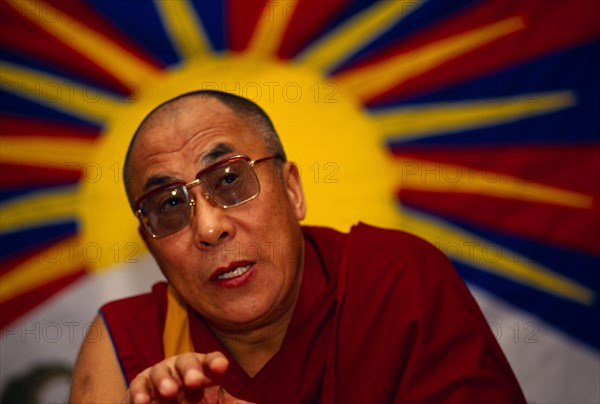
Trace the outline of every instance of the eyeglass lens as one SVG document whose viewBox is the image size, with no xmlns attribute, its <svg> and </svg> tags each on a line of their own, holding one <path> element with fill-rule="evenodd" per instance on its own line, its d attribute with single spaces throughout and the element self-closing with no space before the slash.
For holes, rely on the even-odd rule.
<svg viewBox="0 0 600 404">
<path fill-rule="evenodd" d="M 206 194 L 217 204 L 225 208 L 234 207 L 255 198 L 260 190 L 258 179 L 253 169 L 246 160 L 238 159 L 201 174 L 198 179 Z M 142 218 L 146 226 L 155 237 L 161 237 L 179 231 L 189 223 L 191 212 L 190 199 L 186 185 L 181 184 L 166 189 L 148 197 L 139 205 L 142 212 Z"/>
<path fill-rule="evenodd" d="M 206 193 L 218 204 L 225 208 L 235 206 L 248 200 L 256 196 L 260 190 L 258 180 L 253 170 L 246 160 L 236 160 L 230 163 L 211 171 L 204 173 L 199 179 Z"/>
<path fill-rule="evenodd" d="M 143 213 L 142 217 L 146 226 L 150 230 L 153 235 L 158 236 L 166 235 L 177 231 L 185 226 L 189 222 L 190 210 L 190 202 L 188 193 L 185 185 L 178 185 L 155 194 L 143 201 L 140 207 Z"/>
</svg>

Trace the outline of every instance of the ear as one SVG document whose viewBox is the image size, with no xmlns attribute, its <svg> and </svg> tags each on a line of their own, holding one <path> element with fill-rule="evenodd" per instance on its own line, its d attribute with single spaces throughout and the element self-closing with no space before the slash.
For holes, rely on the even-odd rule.
<svg viewBox="0 0 600 404">
<path fill-rule="evenodd" d="M 283 179 L 285 188 L 297 219 L 299 221 L 304 219 L 306 214 L 306 206 L 300 176 L 299 170 L 295 163 L 291 162 L 286 162 L 283 167 Z"/>
</svg>

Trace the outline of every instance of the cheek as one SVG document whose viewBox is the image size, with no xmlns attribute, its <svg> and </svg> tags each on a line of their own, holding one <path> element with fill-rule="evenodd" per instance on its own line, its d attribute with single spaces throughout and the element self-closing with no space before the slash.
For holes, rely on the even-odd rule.
<svg viewBox="0 0 600 404">
<path fill-rule="evenodd" d="M 262 250 L 263 252 L 268 253 L 268 258 L 275 266 L 276 276 L 284 275 L 286 277 L 296 270 L 296 266 L 301 260 L 300 252 L 304 242 L 300 226 L 293 213 L 288 209 L 279 209 L 275 206 L 265 210 L 261 215 L 256 217 L 256 225 L 254 228 L 257 239 L 263 240 L 269 247 Z M 258 227 L 262 233 L 257 234 Z"/>
<path fill-rule="evenodd" d="M 178 275 L 185 274 L 185 268 L 181 266 L 189 261 L 190 252 L 184 247 L 185 245 L 183 240 L 168 238 L 154 241 L 148 245 L 151 252 L 165 276 L 170 280 L 173 278 L 173 275 Z"/>
<path fill-rule="evenodd" d="M 280 246 L 289 243 L 290 235 L 290 230 L 293 223 L 290 223 L 289 216 L 284 213 L 277 205 L 266 204 L 259 211 L 255 211 L 252 217 L 248 222 L 248 232 L 253 240 L 261 240 L 266 243 Z"/>
<path fill-rule="evenodd" d="M 260 201 L 262 206 L 261 213 L 269 222 L 277 221 L 280 225 L 277 227 L 289 226 L 290 223 L 298 223 L 295 210 L 284 187 L 280 182 L 276 181 L 271 186 L 264 190 L 262 201 Z"/>
</svg>

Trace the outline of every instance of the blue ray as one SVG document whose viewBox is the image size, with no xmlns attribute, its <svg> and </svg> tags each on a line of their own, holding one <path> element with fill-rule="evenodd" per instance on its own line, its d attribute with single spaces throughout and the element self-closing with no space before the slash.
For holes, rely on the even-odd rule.
<svg viewBox="0 0 600 404">
<path fill-rule="evenodd" d="M 450 2 L 434 0 L 425 1 L 416 7 L 411 7 L 411 2 L 407 3 L 407 14 L 395 24 L 380 35 L 355 51 L 345 59 L 339 61 L 330 70 L 328 74 L 333 75 L 347 68 L 353 64 L 374 54 L 381 50 L 394 45 L 400 42 L 405 38 L 420 31 L 429 29 L 430 25 L 451 17 L 476 3 L 482 2 L 479 0 L 454 0 Z M 328 26 L 326 32 L 334 29 L 350 17 L 364 10 L 364 2 L 359 2 L 360 8 L 355 5 L 341 15 Z"/>
<path fill-rule="evenodd" d="M 171 65 L 179 62 L 179 58 L 168 37 L 163 27 L 162 22 L 152 1 L 131 1 L 109 0 L 88 0 L 92 7 L 113 22 L 118 29 L 124 32 L 138 46 L 154 56 L 166 65 Z"/>
<path fill-rule="evenodd" d="M 435 216 L 442 220 L 464 229 L 490 242 L 489 249 L 493 244 L 502 246 L 546 267 L 595 291 L 595 298 L 591 305 L 585 305 L 554 295 L 539 290 L 490 272 L 480 270 L 474 260 L 469 260 L 469 248 L 476 248 L 472 246 L 437 246 L 449 255 L 464 280 L 484 288 L 493 294 L 512 304 L 541 318 L 579 340 L 595 348 L 600 348 L 600 325 L 592 318 L 600 318 L 600 276 L 597 271 L 600 266 L 600 257 L 585 254 L 554 245 L 550 245 L 520 236 L 503 233 L 487 228 L 483 228 L 457 219 L 422 210 L 417 207 L 403 205 L 403 209 L 409 213 L 412 210 Z M 497 249 L 488 254 L 491 260 L 497 255 Z"/>
<path fill-rule="evenodd" d="M 19 230 L 13 232 L 0 234 L 0 263 L 25 252 L 32 251 L 43 246 L 77 234 L 79 226 L 77 222 L 74 220 L 37 227 Z"/>
<path fill-rule="evenodd" d="M 491 102 L 507 97 L 540 92 L 571 91 L 575 94 L 577 104 L 573 107 L 543 115 L 487 127 L 407 140 L 395 139 L 391 135 L 390 147 L 399 147 L 404 144 L 469 144 L 519 142 L 593 141 L 600 139 L 600 125 L 597 118 L 600 111 L 600 77 L 597 73 L 600 69 L 600 40 L 592 43 L 552 54 L 540 59 L 532 61 L 452 87 L 441 89 L 400 101 L 370 105 L 369 108 L 374 111 L 392 107 L 424 105 L 440 102 L 457 102 L 468 100 L 487 99 Z M 535 102 L 535 98 L 523 98 L 520 102 L 527 103 Z"/>
<path fill-rule="evenodd" d="M 227 23 L 225 2 L 221 0 L 204 1 L 202 0 L 194 0 L 192 4 L 202 22 L 203 28 L 207 35 L 214 51 L 220 52 L 226 49 L 227 43 Z"/>
</svg>

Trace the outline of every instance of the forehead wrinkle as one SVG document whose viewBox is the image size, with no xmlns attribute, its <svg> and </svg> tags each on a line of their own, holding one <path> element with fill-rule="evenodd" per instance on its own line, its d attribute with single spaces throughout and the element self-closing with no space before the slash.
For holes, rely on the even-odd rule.
<svg viewBox="0 0 600 404">
<path fill-rule="evenodd" d="M 200 160 L 203 165 L 208 165 L 213 163 L 221 157 L 227 154 L 234 152 L 234 148 L 228 144 L 224 142 L 220 142 L 210 148 L 206 152 L 202 154 Z"/>
<path fill-rule="evenodd" d="M 204 143 L 207 136 L 215 136 L 215 137 L 224 132 L 220 126 L 216 125 L 210 127 L 204 128 L 188 137 L 179 145 L 173 141 L 165 142 L 163 138 L 159 138 L 155 135 L 156 139 L 148 140 L 147 138 L 141 139 L 140 143 L 147 142 L 150 153 L 141 153 L 142 155 L 137 157 L 142 158 L 146 161 L 151 160 L 158 156 L 172 154 L 182 153 L 188 150 L 192 152 L 197 149 L 198 143 Z M 183 135 L 177 136 L 177 132 L 170 140 L 180 139 Z M 206 154 L 203 152 L 198 154 L 201 155 Z M 165 149 L 169 146 L 169 150 Z"/>
<path fill-rule="evenodd" d="M 197 165 L 193 170 L 200 170 L 202 166 L 206 166 L 212 163 L 220 157 L 233 152 L 234 148 L 224 141 L 219 141 L 215 144 L 207 146 L 203 152 L 199 153 L 194 152 L 197 146 L 194 142 L 202 143 L 206 136 L 198 136 L 207 131 L 212 132 L 214 128 L 206 128 L 189 138 L 177 149 L 167 151 L 163 150 L 158 150 L 145 156 L 138 156 L 141 160 L 145 162 L 143 170 L 153 166 L 160 165 L 161 169 L 151 174 L 144 182 L 143 188 L 142 192 L 146 193 L 153 188 L 175 182 L 187 182 L 184 178 L 172 174 L 168 171 L 161 168 L 165 166 L 165 161 L 176 157 L 180 153 L 189 150 L 192 155 L 187 158 L 180 159 L 183 161 L 194 161 Z M 173 154 L 175 157 L 168 157 Z"/>
<path fill-rule="evenodd" d="M 248 126 L 254 126 L 255 122 L 247 121 L 227 106 L 215 100 L 201 103 L 203 108 L 198 109 L 192 100 L 182 100 L 166 106 L 156 112 L 141 128 L 137 146 L 136 160 L 141 163 L 138 167 L 147 172 L 152 165 L 160 165 L 164 168 L 169 154 L 184 153 L 188 150 L 195 155 L 189 156 L 189 161 L 196 165 L 195 170 L 208 165 L 226 154 L 231 153 L 236 149 L 230 142 L 219 141 L 219 135 L 228 135 L 247 131 Z M 150 173 L 155 178 L 160 177 L 171 178 L 177 181 L 184 181 L 166 171 Z M 260 128 L 256 128 L 256 132 L 252 129 L 252 133 L 260 141 Z M 216 138 L 212 145 L 206 138 L 211 135 Z M 191 120 L 185 119 L 191 115 L 202 117 Z M 173 140 L 186 138 L 180 145 Z M 197 145 L 201 144 L 205 150 L 198 152 Z M 188 137 L 186 133 L 195 132 Z M 166 136 L 173 138 L 165 141 Z M 201 126 L 200 130 L 196 129 Z"/>
<path fill-rule="evenodd" d="M 206 126 L 190 136 L 175 152 L 187 147 L 189 143 L 197 139 L 199 135 L 203 132 L 225 128 L 222 133 L 227 135 L 233 128 L 235 133 L 240 132 L 250 126 L 255 127 L 256 133 L 252 133 L 260 139 L 263 139 L 260 135 L 261 130 L 253 120 L 242 117 L 234 110 L 216 99 L 184 98 L 165 105 L 151 116 L 140 130 L 140 132 L 149 133 L 154 133 L 157 131 L 171 132 L 175 129 L 175 135 L 187 128 L 178 128 L 179 123 L 189 126 L 189 130 L 193 130 L 193 126 Z M 181 119 L 190 116 L 201 116 L 201 118 L 190 121 Z M 158 142 L 163 139 L 157 139 Z"/>
</svg>

